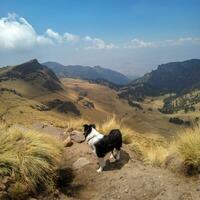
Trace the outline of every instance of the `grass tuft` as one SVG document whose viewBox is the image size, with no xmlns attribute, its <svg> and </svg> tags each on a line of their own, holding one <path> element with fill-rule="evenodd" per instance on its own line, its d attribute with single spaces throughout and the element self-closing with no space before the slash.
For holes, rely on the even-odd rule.
<svg viewBox="0 0 200 200">
<path fill-rule="evenodd" d="M 178 153 L 183 160 L 185 166 L 187 167 L 191 167 L 194 169 L 199 169 L 200 167 L 200 129 L 198 125 L 197 127 L 193 128 L 189 128 L 184 131 L 184 133 L 180 134 L 178 138 L 177 137 L 176 146 L 175 144 Z"/>
<path fill-rule="evenodd" d="M 34 131 L 28 130 L 22 130 L 14 127 L 7 129 L 1 129 L 0 134 L 0 177 L 11 177 L 13 181 L 11 183 L 8 187 L 9 194 L 11 198 L 17 197 L 18 195 L 27 193 L 28 192 L 35 193 L 41 186 L 46 189 L 50 189 L 52 187 L 53 181 L 55 177 L 55 171 L 57 168 L 61 159 L 62 151 L 62 147 L 55 139 L 50 136 L 43 134 L 38 133 Z"/>
</svg>

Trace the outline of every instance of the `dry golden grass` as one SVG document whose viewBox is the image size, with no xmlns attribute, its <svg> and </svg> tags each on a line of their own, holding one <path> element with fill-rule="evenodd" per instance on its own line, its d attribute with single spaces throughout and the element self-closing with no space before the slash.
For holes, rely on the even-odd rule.
<svg viewBox="0 0 200 200">
<path fill-rule="evenodd" d="M 200 168 L 200 130 L 199 126 L 195 126 L 197 127 L 186 129 L 183 133 L 179 135 L 175 143 L 174 148 L 178 153 L 181 158 L 182 158 L 185 165 L 186 166 L 192 166 L 195 168 Z"/>
<path fill-rule="evenodd" d="M 143 149 L 144 158 L 143 159 L 146 164 L 149 164 L 155 166 L 162 166 L 165 162 L 166 159 L 168 155 L 168 150 L 162 146 L 158 146 L 160 145 L 150 148 L 147 148 Z"/>
<path fill-rule="evenodd" d="M 113 116 L 112 118 L 106 120 L 103 124 L 99 124 L 97 125 L 97 129 L 101 131 L 103 133 L 107 134 L 113 129 L 118 129 L 122 132 L 123 140 L 124 144 L 129 144 L 130 148 L 137 154 L 137 156 L 147 164 L 150 164 L 156 166 L 161 166 L 164 162 L 168 154 L 167 147 L 166 149 L 167 143 L 162 140 L 156 140 L 145 136 L 139 133 L 138 133 L 131 129 L 126 126 L 124 126 L 122 121 L 120 121 L 115 117 L 117 116 Z"/>
<path fill-rule="evenodd" d="M 49 136 L 35 132 L 30 130 L 14 128 L 5 129 L 3 124 L 1 125 L 0 138 L 0 176 L 2 177 L 6 176 L 11 177 L 13 182 L 9 186 L 9 194 L 11 198 L 17 198 L 22 194 L 24 195 L 30 192 L 35 193 L 41 186 L 47 189 L 53 188 L 53 183 L 55 176 L 55 171 L 57 168 L 61 158 L 62 152 L 62 146 L 53 138 Z"/>
<path fill-rule="evenodd" d="M 53 123 L 56 127 L 65 128 L 67 130 L 71 129 L 82 130 L 84 124 L 90 123 L 88 121 L 82 118 L 71 118 L 65 121 L 56 121 L 58 122 L 54 121 Z"/>
</svg>

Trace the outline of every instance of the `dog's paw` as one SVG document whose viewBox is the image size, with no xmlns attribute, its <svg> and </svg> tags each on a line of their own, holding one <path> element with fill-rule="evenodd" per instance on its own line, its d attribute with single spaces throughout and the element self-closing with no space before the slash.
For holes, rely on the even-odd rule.
<svg viewBox="0 0 200 200">
<path fill-rule="evenodd" d="M 111 161 L 112 159 L 116 159 L 115 158 L 112 153 L 110 156 Z"/>
<path fill-rule="evenodd" d="M 99 173 L 103 171 L 102 168 L 100 168 L 96 171 Z"/>
</svg>

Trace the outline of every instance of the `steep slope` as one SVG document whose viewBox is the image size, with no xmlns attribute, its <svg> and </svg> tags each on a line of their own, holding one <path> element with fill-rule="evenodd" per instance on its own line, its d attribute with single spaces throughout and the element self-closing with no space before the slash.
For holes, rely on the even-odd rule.
<svg viewBox="0 0 200 200">
<path fill-rule="evenodd" d="M 107 81 L 120 85 L 124 85 L 128 83 L 129 81 L 129 79 L 124 75 L 118 72 L 108 69 L 98 66 L 91 67 L 87 66 L 75 65 L 71 65 L 65 66 L 55 62 L 47 62 L 42 64 L 52 69 L 57 75 L 57 76 L 62 77 L 78 78 L 82 79 L 91 80 L 105 79 Z"/>
<path fill-rule="evenodd" d="M 121 89 L 120 96 L 130 100 L 143 100 L 145 96 L 157 96 L 170 93 L 174 93 L 179 94 L 186 93 L 189 91 L 200 88 L 200 59 L 194 59 L 181 62 L 175 62 L 159 65 L 157 69 L 132 82 L 127 86 Z"/>
</svg>

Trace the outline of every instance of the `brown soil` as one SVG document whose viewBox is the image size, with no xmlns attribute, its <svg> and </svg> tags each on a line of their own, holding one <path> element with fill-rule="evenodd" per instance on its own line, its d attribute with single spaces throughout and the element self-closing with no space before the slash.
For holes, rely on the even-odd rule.
<svg viewBox="0 0 200 200">
<path fill-rule="evenodd" d="M 86 144 L 82 143 L 80 144 L 74 143 L 73 146 L 66 148 L 65 157 L 65 161 L 66 167 L 70 167 L 73 168 L 72 165 L 78 158 L 83 157 L 87 158 L 91 163 L 77 170 L 73 170 L 73 179 L 65 192 L 74 199 L 89 200 L 89 199 L 96 200 L 109 200 L 113 199 L 134 200 L 196 200 L 200 199 L 200 192 L 197 177 L 186 177 L 182 175 L 173 173 L 167 169 L 155 168 L 150 166 L 146 166 L 135 158 L 136 157 L 132 151 L 130 151 L 126 145 L 124 145 L 121 156 L 121 160 L 117 162 L 110 162 L 107 159 L 107 164 L 105 170 L 100 174 L 96 172 L 98 166 L 96 158 L 91 152 L 90 148 Z"/>
</svg>

